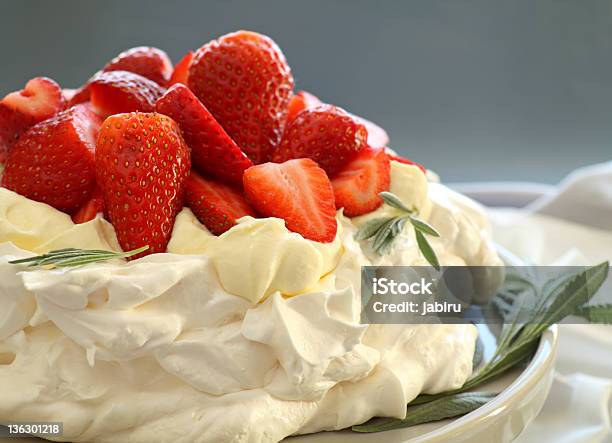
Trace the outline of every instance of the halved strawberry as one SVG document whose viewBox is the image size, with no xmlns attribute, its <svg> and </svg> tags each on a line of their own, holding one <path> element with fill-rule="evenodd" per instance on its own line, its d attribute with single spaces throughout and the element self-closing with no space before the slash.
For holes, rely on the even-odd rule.
<svg viewBox="0 0 612 443">
<path fill-rule="evenodd" d="M 324 103 L 311 93 L 302 90 L 292 96 L 291 100 L 288 106 L 287 121 L 290 122 L 294 120 L 300 112 L 304 110 L 304 109 L 313 108 Z"/>
<path fill-rule="evenodd" d="M 80 105 L 62 112 L 54 117 L 37 124 L 22 134 L 17 142 L 10 150 L 2 179 L 2 185 L 30 199 L 45 203 L 68 213 L 75 211 L 89 199 L 95 187 L 95 142 L 101 121 L 99 117 L 86 106 Z"/>
<path fill-rule="evenodd" d="M 35 124 L 53 116 L 66 107 L 61 88 L 55 81 L 45 77 L 37 77 L 27 82 L 23 90 L 10 93 L 0 100 L 0 163 L 4 163 L 9 149 L 16 141 L 20 133 Z"/>
<path fill-rule="evenodd" d="M 361 215 L 377 209 L 383 202 L 379 196 L 380 192 L 389 191 L 390 179 L 390 160 L 383 149 L 376 149 L 368 148 L 363 150 L 340 171 L 332 180 L 332 184 L 335 196 L 336 208 L 344 208 L 344 215 L 351 217 Z"/>
<path fill-rule="evenodd" d="M 192 152 L 192 162 L 199 171 L 209 174 L 221 180 L 240 186 L 242 185 L 242 176 L 245 170 L 252 166 L 252 163 L 192 92 L 184 84 L 175 84 L 157 101 L 156 108 L 157 112 L 164 114 L 174 119 L 179 125 L 186 141 Z"/>
<path fill-rule="evenodd" d="M 75 90 L 68 100 L 68 107 L 70 107 L 90 101 L 91 92 L 88 82 L 87 84 L 78 89 Z"/>
<path fill-rule="evenodd" d="M 289 123 L 281 143 L 273 155 L 273 161 L 280 162 L 297 158 L 310 158 L 314 160 L 331 176 L 338 171 L 362 149 L 366 146 L 367 132 L 364 126 L 360 124 L 346 112 L 340 108 L 330 105 L 321 105 L 314 108 L 308 108 L 299 113 L 295 120 Z"/>
<path fill-rule="evenodd" d="M 135 113 L 113 115 L 105 120 L 101 128 L 96 147 L 96 177 L 104 197 L 106 215 L 114 227 L 121 247 L 126 251 L 149 245 L 149 250 L 139 256 L 165 251 L 172 232 L 176 215 L 183 206 L 184 184 L 190 169 L 190 152 L 183 139 L 178 125 L 170 118 L 161 114 L 133 112 Z"/>
<path fill-rule="evenodd" d="M 125 71 L 140 75 L 164 87 L 168 81 L 173 70 L 172 64 L 167 54 L 163 51 L 157 48 L 151 47 L 136 47 L 128 50 L 121 53 L 107 64 L 103 69 L 94 75 L 94 77 L 102 72 Z M 85 85 L 75 91 L 75 94 L 69 99 L 69 106 L 71 106 L 89 101 L 91 91 L 90 86 L 91 78 Z"/>
<path fill-rule="evenodd" d="M 236 224 L 236 220 L 247 215 L 255 216 L 256 214 L 243 195 L 239 190 L 217 181 L 206 179 L 192 171 L 186 182 L 185 189 L 185 198 L 186 204 L 192 211 L 201 223 L 203 223 L 214 235 L 220 235 Z"/>
<path fill-rule="evenodd" d="M 412 165 L 416 166 L 424 172 L 422 173 L 426 173 L 426 168 L 422 165 L 421 164 L 397 155 L 388 154 L 390 160 L 396 161 L 405 164 Z"/>
<path fill-rule="evenodd" d="M 166 85 L 173 71 L 172 63 L 166 52 L 154 47 L 146 47 L 142 46 L 129 49 L 121 53 L 107 64 L 103 69 L 104 72 L 119 71 L 126 71 L 134 73 L 153 81 L 162 86 Z"/>
<path fill-rule="evenodd" d="M 269 161 L 272 151 L 281 140 L 286 118 L 287 108 L 293 88 L 293 78 L 284 56 L 278 47 L 270 38 L 253 32 L 239 31 L 222 37 L 206 44 L 197 50 L 189 70 L 189 87 L 254 163 Z"/>
<path fill-rule="evenodd" d="M 362 117 L 352 114 L 351 114 L 358 122 L 364 125 L 368 133 L 367 142 L 370 147 L 375 148 L 383 148 L 387 146 L 389 142 L 389 137 L 387 133 L 383 128 L 368 120 Z"/>
<path fill-rule="evenodd" d="M 332 186 L 325 172 L 312 159 L 296 159 L 280 163 L 266 163 L 251 167 L 245 173 L 243 179 L 245 193 L 248 199 L 258 212 L 265 216 L 281 218 L 285 220 L 286 227 L 291 231 L 299 233 L 305 238 L 319 242 L 330 242 L 334 240 L 337 229 L 336 213 Z"/>
<path fill-rule="evenodd" d="M 324 103 L 319 98 L 306 91 L 300 91 L 293 96 L 289 104 L 288 109 L 287 121 L 289 122 L 295 119 L 302 110 L 316 107 Z M 364 118 L 351 113 L 347 113 L 350 115 L 358 122 L 362 124 L 366 127 L 368 134 L 367 142 L 369 146 L 374 148 L 385 147 L 388 145 L 389 141 L 388 135 L 384 129 L 372 122 Z"/>
<path fill-rule="evenodd" d="M 189 51 L 177 64 L 174 68 L 170 79 L 165 87 L 169 87 L 177 83 L 188 84 L 189 71 L 194 55 L 193 51 Z"/>
<path fill-rule="evenodd" d="M 110 72 L 102 72 L 95 75 L 90 82 L 91 102 L 95 109 L 101 114 L 106 116 L 121 113 L 136 111 L 150 112 L 154 110 L 156 102 L 163 94 L 166 90 L 156 83 L 142 76 L 126 71 L 112 71 Z"/>
<path fill-rule="evenodd" d="M 98 213 L 104 212 L 104 201 L 102 193 L 100 189 L 96 188 L 93 193 L 89 200 L 84 203 L 72 216 L 72 219 L 75 224 L 81 224 L 94 220 Z"/>
</svg>

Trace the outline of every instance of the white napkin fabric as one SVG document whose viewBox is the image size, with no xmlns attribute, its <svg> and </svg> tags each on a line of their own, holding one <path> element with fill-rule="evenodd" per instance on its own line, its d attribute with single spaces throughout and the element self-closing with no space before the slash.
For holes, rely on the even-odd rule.
<svg viewBox="0 0 612 443">
<path fill-rule="evenodd" d="M 556 193 L 544 196 L 523 209 L 489 209 L 495 240 L 502 246 L 529 263 L 547 265 L 592 265 L 605 260 L 612 260 L 612 162 L 577 170 L 561 183 Z M 567 443 L 612 443 L 612 326 L 592 325 L 561 325 L 555 378 L 550 395 L 538 417 L 517 440 L 518 443 L 539 443 L 544 442 Z"/>
</svg>

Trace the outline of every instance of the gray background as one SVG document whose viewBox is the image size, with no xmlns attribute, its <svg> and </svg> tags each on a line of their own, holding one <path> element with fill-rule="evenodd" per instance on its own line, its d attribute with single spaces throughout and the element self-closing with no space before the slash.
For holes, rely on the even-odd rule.
<svg viewBox="0 0 612 443">
<path fill-rule="evenodd" d="M 576 167 L 612 158 L 612 1 L 597 0 L 439 1 L 435 0 L 401 1 L 153 1 L 0 0 L 0 95 L 21 87 L 27 79 L 42 74 L 50 76 L 66 87 L 76 87 L 121 50 L 138 45 L 154 45 L 166 50 L 176 62 L 187 49 L 192 49 L 217 36 L 243 27 L 271 35 L 284 51 L 293 70 L 298 88 L 309 90 L 325 100 L 380 123 L 390 134 L 393 148 L 439 172 L 445 181 L 500 180 L 524 180 L 555 182 Z"/>
</svg>

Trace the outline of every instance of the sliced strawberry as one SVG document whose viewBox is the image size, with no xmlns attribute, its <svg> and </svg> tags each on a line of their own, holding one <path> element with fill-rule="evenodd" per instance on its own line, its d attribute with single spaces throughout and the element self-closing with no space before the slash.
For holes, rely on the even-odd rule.
<svg viewBox="0 0 612 443">
<path fill-rule="evenodd" d="M 242 176 L 245 170 L 252 166 L 252 162 L 245 155 L 193 93 L 184 84 L 176 84 L 168 90 L 166 94 L 159 99 L 156 105 L 157 112 L 164 114 L 174 119 L 179 125 L 186 141 L 192 152 L 192 162 L 197 169 L 224 181 L 240 186 L 242 185 Z"/>
<path fill-rule="evenodd" d="M 367 148 L 345 166 L 332 180 L 332 184 L 337 208 L 344 208 L 344 215 L 351 217 L 361 215 L 377 209 L 383 203 L 378 193 L 389 190 L 390 180 L 390 161 L 384 150 Z"/>
<path fill-rule="evenodd" d="M 287 121 L 290 122 L 294 120 L 300 112 L 306 109 L 313 108 L 323 104 L 317 97 L 310 93 L 305 91 L 300 91 L 292 97 L 290 102 L 288 106 Z"/>
<path fill-rule="evenodd" d="M 68 100 L 68 107 L 70 107 L 87 102 L 90 100 L 91 93 L 89 83 L 82 87 L 74 91 L 74 92 Z"/>
<path fill-rule="evenodd" d="M 102 115 L 110 115 L 135 111 L 149 112 L 154 110 L 155 103 L 163 94 L 166 91 L 156 83 L 140 75 L 125 71 L 113 71 L 111 72 L 102 72 L 95 75 L 90 82 L 91 102 L 95 109 Z"/>
<path fill-rule="evenodd" d="M 154 47 L 136 47 L 124 51 L 108 63 L 103 69 L 104 72 L 119 71 L 126 71 L 134 73 L 153 81 L 162 86 L 166 85 L 173 71 L 172 63 L 167 54 L 163 51 Z"/>
<path fill-rule="evenodd" d="M 330 242 L 334 240 L 337 229 L 337 225 L 333 191 L 331 184 L 324 170 L 310 159 L 298 159 L 287 161 L 283 163 L 266 163 L 251 167 L 243 174 L 244 189 L 248 199 L 258 212 L 265 216 L 281 218 L 285 220 L 286 227 L 308 239 L 319 242 Z"/>
<path fill-rule="evenodd" d="M 35 124 L 53 116 L 66 107 L 61 88 L 55 81 L 45 77 L 37 77 L 27 82 L 23 90 L 10 93 L 0 101 L 0 164 L 5 160 L 10 146 L 14 144 L 20 133 Z"/>
<path fill-rule="evenodd" d="M 389 142 L 389 137 L 387 133 L 383 128 L 368 120 L 362 117 L 352 114 L 351 114 L 358 122 L 364 125 L 368 133 L 367 142 L 370 147 L 375 148 L 383 148 L 387 146 Z"/>
<path fill-rule="evenodd" d="M 388 155 L 390 159 L 391 160 L 396 161 L 405 164 L 412 165 L 416 166 L 424 172 L 422 173 L 426 173 L 426 168 L 422 165 L 418 163 L 400 156 L 389 154 Z"/>
<path fill-rule="evenodd" d="M 193 51 L 189 51 L 179 62 L 174 68 L 173 72 L 167 85 L 168 88 L 173 85 L 177 83 L 188 84 L 189 71 L 194 55 Z"/>
<path fill-rule="evenodd" d="M 286 118 L 287 108 L 293 88 L 293 78 L 284 56 L 278 47 L 270 38 L 253 32 L 241 31 L 224 36 L 207 44 L 197 50 L 189 70 L 189 87 L 202 102 L 231 137 L 254 163 L 269 161 L 272 151 L 281 140 Z"/>
<path fill-rule="evenodd" d="M 186 182 L 185 191 L 185 198 L 186 204 L 196 216 L 200 222 L 204 224 L 213 234 L 220 235 L 236 224 L 236 220 L 247 215 L 255 216 L 256 214 L 243 195 L 240 191 L 223 183 L 204 178 L 193 171 L 192 171 Z"/>
<path fill-rule="evenodd" d="M 92 194 L 89 200 L 84 203 L 72 216 L 72 219 L 75 224 L 81 224 L 94 220 L 98 213 L 104 212 L 104 201 L 102 193 L 100 189 L 96 188 Z"/>
<path fill-rule="evenodd" d="M 288 125 L 280 145 L 273 155 L 273 161 L 280 162 L 296 158 L 310 158 L 314 160 L 331 176 L 338 171 L 362 149 L 366 146 L 367 132 L 364 126 L 360 124 L 345 111 L 332 105 L 321 105 L 314 108 L 308 108 L 299 113 L 297 117 Z"/>
<path fill-rule="evenodd" d="M 113 224 L 121 247 L 126 251 L 149 245 L 149 250 L 139 256 L 165 251 L 172 232 L 176 215 L 183 206 L 184 184 L 190 169 L 190 156 L 189 149 L 183 139 L 178 125 L 170 118 L 161 114 L 137 112 L 133 113 L 114 115 L 105 120 L 100 130 L 96 148 L 96 177 L 103 194 L 107 219 Z"/>
<path fill-rule="evenodd" d="M 295 119 L 302 110 L 316 107 L 324 103 L 321 100 L 312 94 L 306 91 L 300 91 L 293 96 L 289 104 L 288 110 L 287 121 L 289 122 Z M 351 113 L 349 113 L 353 118 L 366 127 L 368 134 L 367 142 L 370 147 L 377 148 L 387 147 L 389 140 L 388 135 L 384 129 L 372 122 L 364 118 Z"/>
<path fill-rule="evenodd" d="M 121 53 L 107 64 L 104 68 L 97 73 L 84 85 L 75 91 L 74 95 L 68 100 L 68 105 L 71 106 L 89 101 L 91 92 L 90 85 L 91 81 L 102 72 L 125 71 L 139 75 L 148 79 L 162 86 L 166 85 L 173 70 L 172 64 L 167 54 L 163 51 L 157 48 L 151 47 L 135 47 Z"/>
<path fill-rule="evenodd" d="M 87 107 L 81 105 L 62 112 L 54 117 L 37 124 L 22 134 L 17 142 L 10 150 L 2 180 L 2 185 L 30 199 L 45 203 L 68 213 L 74 212 L 89 199 L 95 187 L 95 162 L 94 158 L 95 142 L 100 124 L 100 118 Z"/>
</svg>

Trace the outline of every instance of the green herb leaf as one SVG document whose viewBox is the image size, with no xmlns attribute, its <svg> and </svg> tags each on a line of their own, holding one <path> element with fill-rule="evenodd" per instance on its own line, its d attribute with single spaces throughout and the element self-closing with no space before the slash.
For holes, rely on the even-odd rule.
<svg viewBox="0 0 612 443">
<path fill-rule="evenodd" d="M 560 284 L 556 285 L 550 294 L 546 294 L 545 298 L 552 301 L 548 304 L 541 307 L 540 311 L 532 322 L 523 329 L 523 333 L 519 340 L 530 340 L 536 338 L 551 325 L 559 322 L 568 316 L 572 315 L 582 306 L 589 302 L 599 289 L 606 279 L 608 275 L 609 266 L 608 261 L 586 269 L 567 278 Z"/>
<path fill-rule="evenodd" d="M 436 237 L 441 237 L 437 230 L 430 225 L 424 221 L 420 219 L 415 216 L 410 216 L 411 223 L 417 231 Z"/>
<path fill-rule="evenodd" d="M 415 230 L 416 239 L 420 250 L 424 257 L 432 267 L 433 267 L 437 270 L 440 270 L 440 265 L 436 255 L 426 238 L 421 231 Z"/>
<path fill-rule="evenodd" d="M 417 243 L 422 254 L 431 265 L 438 270 L 440 269 L 439 263 L 436 254 L 423 234 L 439 237 L 438 231 L 426 222 L 417 217 L 414 210 L 407 207 L 397 196 L 390 192 L 380 192 L 380 196 L 386 204 L 403 212 L 404 214 L 391 217 L 383 217 L 374 219 L 367 222 L 361 227 L 355 235 L 355 240 L 365 240 L 373 238 L 372 248 L 378 255 L 384 255 L 390 248 L 395 240 L 402 232 L 408 220 L 409 220 L 413 227 L 415 232 Z"/>
<path fill-rule="evenodd" d="M 382 218 L 377 218 L 369 221 L 364 224 L 355 235 L 355 240 L 365 240 L 370 238 L 376 235 L 382 224 L 386 223 L 390 218 L 388 217 L 380 217 Z"/>
<path fill-rule="evenodd" d="M 407 427 L 454 417 L 466 414 L 482 406 L 494 398 L 497 395 L 493 393 L 486 393 L 473 392 L 469 393 L 460 393 L 437 399 L 428 403 L 416 406 L 408 406 L 405 419 L 383 418 L 378 418 L 371 420 L 365 424 L 353 426 L 352 430 L 357 432 L 368 433 L 377 432 Z"/>
<path fill-rule="evenodd" d="M 612 304 L 605 304 L 603 305 L 595 305 L 579 307 L 574 314 L 585 319 L 590 323 L 597 324 L 603 324 L 612 325 Z"/>
<path fill-rule="evenodd" d="M 15 260 L 8 262 L 11 264 L 28 264 L 28 267 L 46 267 L 53 268 L 82 266 L 86 264 L 105 261 L 112 259 L 123 258 L 128 258 L 139 254 L 149 249 L 149 245 L 134 250 L 120 253 L 111 251 L 99 250 L 88 250 L 69 248 L 52 251 L 42 255 Z"/>
<path fill-rule="evenodd" d="M 420 395 L 410 404 L 423 404 L 446 396 L 464 392 L 496 377 L 514 367 L 528 362 L 537 348 L 542 333 L 551 325 L 570 315 L 580 312 L 583 304 L 591 299 L 604 282 L 608 274 L 609 263 L 605 262 L 599 265 L 588 268 L 581 272 L 562 279 L 554 279 L 565 283 L 551 285 L 546 283 L 542 286 L 549 292 L 543 292 L 536 288 L 535 293 L 552 301 L 547 305 L 539 305 L 533 321 L 526 325 L 519 324 L 524 307 L 525 297 L 517 296 L 512 323 L 506 325 L 500 337 L 496 351 L 492 359 L 485 365 L 461 388 L 444 393 L 433 395 Z M 523 287 L 531 289 L 531 284 Z"/>
<path fill-rule="evenodd" d="M 412 213 L 415 211 L 408 208 L 404 204 L 396 195 L 390 192 L 380 192 L 379 195 L 387 205 L 408 213 Z"/>
<path fill-rule="evenodd" d="M 484 345 L 481 337 L 478 335 L 476 339 L 474 355 L 473 354 L 472 365 L 473 370 L 474 370 L 481 364 L 484 357 Z"/>
</svg>

